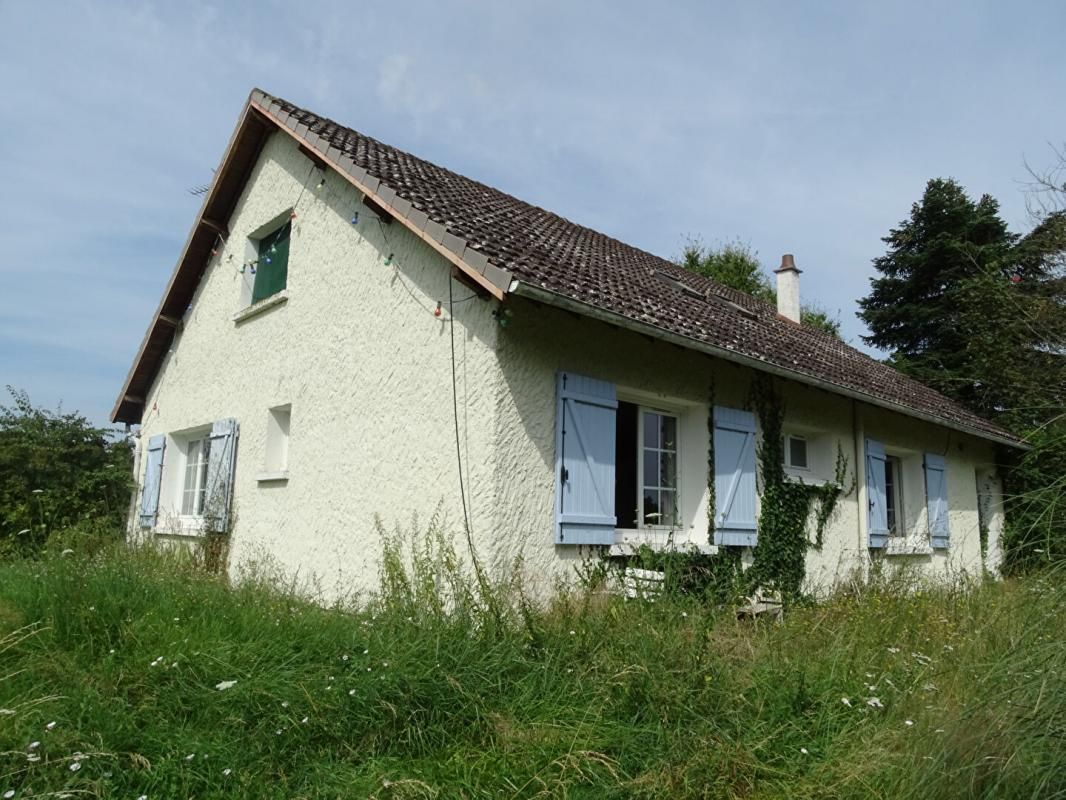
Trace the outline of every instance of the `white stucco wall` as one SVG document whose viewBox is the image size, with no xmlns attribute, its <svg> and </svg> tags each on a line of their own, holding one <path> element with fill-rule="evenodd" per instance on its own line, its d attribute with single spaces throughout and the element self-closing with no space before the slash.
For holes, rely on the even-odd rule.
<svg viewBox="0 0 1066 800">
<path fill-rule="evenodd" d="M 510 300 L 511 324 L 498 336 L 502 377 L 496 448 L 500 460 L 496 503 L 502 512 L 500 527 L 519 540 L 541 565 L 540 573 L 565 577 L 583 553 L 575 546 L 546 546 L 554 520 L 555 381 L 558 369 L 615 382 L 619 397 L 679 411 L 682 416 L 680 482 L 684 525 L 669 536 L 674 545 L 708 545 L 707 501 L 708 397 L 713 378 L 715 404 L 743 409 L 748 404 L 753 371 L 565 312 L 520 300 Z M 867 578 L 872 563 L 879 560 L 889 569 L 905 566 L 920 576 L 935 577 L 980 574 L 982 568 L 977 517 L 977 471 L 986 476 L 990 516 L 989 568 L 998 567 L 998 539 L 1002 526 L 1001 500 L 994 472 L 992 447 L 980 440 L 794 382 L 777 382 L 786 408 L 784 431 L 807 436 L 811 459 L 809 471 L 789 470 L 791 476 L 809 483 L 833 479 L 838 447 L 848 461 L 845 485 L 853 490 L 840 500 L 819 549 L 810 549 L 807 560 L 809 589 L 823 593 L 852 577 Z M 948 467 L 951 548 L 921 555 L 872 555 L 867 546 L 864 437 L 880 438 L 891 450 L 917 457 L 917 469 L 906 469 L 908 529 L 928 542 L 921 454 L 928 451 L 946 455 Z M 656 533 L 645 540 L 661 546 L 667 537 Z"/>
<path fill-rule="evenodd" d="M 232 573 L 263 561 L 326 601 L 377 585 L 381 543 L 373 522 L 378 515 L 388 528 L 440 512 L 452 533 L 462 532 L 452 399 L 451 345 L 447 309 L 450 264 L 398 225 L 379 226 L 350 185 L 331 173 L 317 190 L 320 175 L 286 135 L 276 133 L 267 143 L 230 221 L 230 239 L 213 258 L 145 403 L 140 450 L 152 435 L 188 431 L 231 416 L 240 422 L 229 566 Z M 753 373 L 747 369 L 548 307 L 512 297 L 505 329 L 492 316 L 497 306 L 453 281 L 460 437 L 475 546 L 486 567 L 499 575 L 520 560 L 532 583 L 546 593 L 558 580 L 572 580 L 584 548 L 554 545 L 556 373 L 563 369 L 614 382 L 621 398 L 679 414 L 681 527 L 649 537 L 656 543 L 709 545 L 707 505 L 708 400 L 712 379 L 718 405 L 745 407 Z M 811 589 L 826 590 L 844 577 L 869 574 L 862 439 L 871 435 L 903 453 L 931 451 L 947 455 L 952 547 L 929 555 L 883 557 L 885 564 L 907 564 L 928 575 L 980 571 L 975 469 L 981 472 L 990 518 L 989 562 L 996 565 L 1002 516 L 990 445 L 800 384 L 782 383 L 787 431 L 808 436 L 813 464 L 803 480 L 829 480 L 838 448 L 847 456 L 852 493 L 841 500 L 820 550 L 809 551 L 808 570 Z M 238 269 L 249 256 L 249 236 L 288 213 L 296 199 L 285 302 L 240 322 L 232 318 L 247 305 L 251 275 Z M 292 404 L 287 481 L 263 481 L 269 408 Z M 170 532 L 180 479 L 161 499 L 159 536 Z M 911 520 L 916 531 L 923 525 L 924 494 Z M 358 209 L 359 225 L 348 222 Z"/>
<path fill-rule="evenodd" d="M 440 300 L 447 309 L 449 264 L 397 224 L 381 227 L 360 203 L 361 196 L 337 175 L 327 175 L 325 188 L 315 189 L 321 173 L 315 172 L 300 196 L 311 165 L 288 137 L 275 133 L 266 146 L 229 223 L 230 238 L 209 267 L 147 399 L 141 431 L 141 448 L 155 433 L 172 433 L 231 416 L 240 422 L 230 559 L 232 572 L 258 560 L 270 561 L 307 588 L 317 585 L 326 599 L 376 585 L 380 546 L 373 522 L 378 514 L 389 528 L 419 514 L 425 521 L 438 507 L 452 527 L 461 529 L 452 392 L 451 352 L 446 310 L 439 319 L 432 312 Z M 494 417 L 499 375 L 495 354 L 496 323 L 490 304 L 455 282 L 456 342 L 460 430 L 474 531 L 488 531 L 493 524 Z M 232 316 L 246 305 L 248 272 L 241 274 L 249 233 L 285 213 L 299 199 L 290 248 L 286 302 L 235 325 Z M 264 469 L 268 408 L 292 403 L 287 482 L 258 482 L 256 476 Z M 359 225 L 349 224 L 353 210 L 361 211 Z M 394 253 L 394 266 L 385 266 L 383 254 Z M 161 507 L 160 521 L 165 529 L 169 509 Z"/>
</svg>

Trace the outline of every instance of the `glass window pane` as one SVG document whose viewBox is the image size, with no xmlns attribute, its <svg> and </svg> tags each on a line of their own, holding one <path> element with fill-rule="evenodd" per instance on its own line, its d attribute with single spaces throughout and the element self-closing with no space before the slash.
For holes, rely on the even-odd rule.
<svg viewBox="0 0 1066 800">
<path fill-rule="evenodd" d="M 795 467 L 805 468 L 808 466 L 807 459 L 807 444 L 806 440 L 796 437 L 789 437 L 790 459 L 790 464 Z"/>
<path fill-rule="evenodd" d="M 645 525 L 656 525 L 660 524 L 659 492 L 656 490 L 645 489 L 643 497 L 643 517 Z"/>
<path fill-rule="evenodd" d="M 644 446 L 655 448 L 659 447 L 659 415 L 652 412 L 643 412 Z"/>
<path fill-rule="evenodd" d="M 677 422 L 676 418 L 670 416 L 660 415 L 661 425 L 661 442 L 660 446 L 664 449 L 673 450 L 677 450 Z"/>
<path fill-rule="evenodd" d="M 658 524 L 667 525 L 672 525 L 676 523 L 676 492 L 668 490 L 663 490 L 659 492 L 661 511 L 661 517 Z"/>
<path fill-rule="evenodd" d="M 660 480 L 658 451 L 652 450 L 645 450 L 643 456 L 643 483 L 644 487 L 656 487 L 660 485 Z"/>
<path fill-rule="evenodd" d="M 659 460 L 660 468 L 659 477 L 660 481 L 659 486 L 666 488 L 676 488 L 677 483 L 676 474 L 676 454 L 671 452 L 662 451 L 659 455 Z"/>
</svg>

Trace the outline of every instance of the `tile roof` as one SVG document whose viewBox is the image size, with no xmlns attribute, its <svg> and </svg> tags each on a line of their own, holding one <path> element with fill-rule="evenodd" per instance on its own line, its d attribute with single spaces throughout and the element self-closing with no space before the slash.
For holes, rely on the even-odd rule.
<svg viewBox="0 0 1066 800">
<path fill-rule="evenodd" d="M 1016 443 L 1018 438 L 929 388 L 819 330 L 783 319 L 770 304 L 680 268 L 671 262 L 388 145 L 280 99 L 255 90 L 250 104 L 366 187 L 387 208 L 398 209 L 408 227 L 412 225 L 470 264 L 505 293 L 514 281 L 599 313 L 615 316 L 707 350 L 807 382 L 834 388 L 850 395 L 1003 442 Z"/>
</svg>

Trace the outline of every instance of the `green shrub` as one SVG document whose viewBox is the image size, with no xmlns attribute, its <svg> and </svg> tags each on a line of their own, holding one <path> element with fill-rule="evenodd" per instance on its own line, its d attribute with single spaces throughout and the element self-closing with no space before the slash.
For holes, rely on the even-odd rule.
<svg viewBox="0 0 1066 800">
<path fill-rule="evenodd" d="M 122 529 L 129 509 L 131 482 L 131 456 L 129 447 L 109 431 L 92 426 L 85 417 L 76 413 L 53 412 L 33 407 L 26 393 L 7 388 L 15 401 L 12 407 L 0 406 L 0 557 L 35 553 L 44 547 L 50 536 L 62 531 L 83 536 L 103 534 L 109 536 Z"/>
</svg>

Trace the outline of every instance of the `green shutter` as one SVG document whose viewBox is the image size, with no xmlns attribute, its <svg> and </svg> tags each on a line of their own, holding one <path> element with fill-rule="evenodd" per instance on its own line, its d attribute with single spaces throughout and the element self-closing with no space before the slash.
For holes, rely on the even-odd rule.
<svg viewBox="0 0 1066 800">
<path fill-rule="evenodd" d="M 287 282 L 287 271 L 291 226 L 291 222 L 259 241 L 258 258 L 251 302 L 254 303 L 271 296 L 286 288 Z"/>
</svg>

